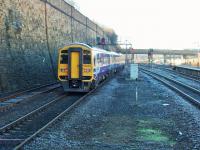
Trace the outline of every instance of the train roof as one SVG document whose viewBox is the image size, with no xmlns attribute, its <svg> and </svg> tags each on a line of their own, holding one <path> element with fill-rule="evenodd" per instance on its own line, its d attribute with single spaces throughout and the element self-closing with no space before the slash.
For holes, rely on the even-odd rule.
<svg viewBox="0 0 200 150">
<path fill-rule="evenodd" d="M 92 47 L 93 50 L 99 52 L 99 53 L 103 53 L 113 55 L 118 55 L 118 56 L 122 55 L 122 54 L 111 51 L 109 51 L 95 47 Z"/>
<path fill-rule="evenodd" d="M 78 45 L 84 46 L 95 51 L 100 52 L 98 53 L 103 53 L 113 55 L 119 55 L 117 56 L 123 55 L 121 53 L 117 53 L 112 51 L 110 51 L 103 49 L 95 47 L 93 47 L 87 44 L 79 42 L 74 42 L 76 43 L 72 43 L 65 46 L 69 46 Z"/>
<path fill-rule="evenodd" d="M 79 45 L 84 46 L 88 48 L 93 48 L 89 45 L 84 43 L 78 42 L 74 42 L 76 43 L 72 43 L 65 46 Z"/>
</svg>

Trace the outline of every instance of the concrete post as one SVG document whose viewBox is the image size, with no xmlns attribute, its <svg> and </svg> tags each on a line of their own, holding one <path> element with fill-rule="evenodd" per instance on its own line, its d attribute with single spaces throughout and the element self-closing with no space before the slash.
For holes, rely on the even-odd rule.
<svg viewBox="0 0 200 150">
<path fill-rule="evenodd" d="M 172 55 L 170 53 L 170 66 L 172 66 Z"/>
<path fill-rule="evenodd" d="M 182 64 L 186 63 L 184 62 L 184 58 L 182 54 L 181 57 L 181 64 Z"/>
<path fill-rule="evenodd" d="M 187 56 L 185 55 L 183 55 L 184 60 L 184 64 L 186 64 L 186 62 Z"/>
<path fill-rule="evenodd" d="M 164 54 L 163 56 L 164 58 L 164 64 L 168 63 L 167 62 L 167 55 Z"/>
<path fill-rule="evenodd" d="M 134 63 L 134 54 L 132 54 L 131 61 L 131 63 Z"/>
</svg>

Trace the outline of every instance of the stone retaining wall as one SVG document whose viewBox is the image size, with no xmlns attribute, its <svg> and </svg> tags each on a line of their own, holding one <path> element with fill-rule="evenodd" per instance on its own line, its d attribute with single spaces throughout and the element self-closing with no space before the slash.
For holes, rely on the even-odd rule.
<svg viewBox="0 0 200 150">
<path fill-rule="evenodd" d="M 90 20 L 64 1 L 62 0 L 1 0 L 0 3 L 0 95 L 10 92 L 29 88 L 57 81 L 56 75 L 58 48 L 72 42 L 80 42 L 89 43 L 93 46 L 96 42 L 96 36 L 103 37 L 103 30 Z"/>
</svg>

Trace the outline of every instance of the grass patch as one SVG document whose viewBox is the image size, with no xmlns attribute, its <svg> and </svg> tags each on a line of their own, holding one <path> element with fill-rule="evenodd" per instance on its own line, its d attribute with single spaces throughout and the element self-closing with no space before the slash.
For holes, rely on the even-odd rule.
<svg viewBox="0 0 200 150">
<path fill-rule="evenodd" d="M 161 131 L 147 128 L 146 129 L 142 128 L 144 129 L 139 129 L 139 132 L 143 139 L 146 140 L 150 141 L 163 142 L 169 141 L 169 138 L 163 135 Z"/>
<path fill-rule="evenodd" d="M 139 120 L 139 122 L 137 132 L 139 140 L 146 141 L 158 142 L 162 142 L 168 144 L 172 146 L 175 144 L 175 141 L 172 141 L 168 135 L 167 137 L 167 134 L 161 130 L 156 128 L 156 130 L 154 124 L 156 123 L 149 121 L 151 120 Z"/>
</svg>

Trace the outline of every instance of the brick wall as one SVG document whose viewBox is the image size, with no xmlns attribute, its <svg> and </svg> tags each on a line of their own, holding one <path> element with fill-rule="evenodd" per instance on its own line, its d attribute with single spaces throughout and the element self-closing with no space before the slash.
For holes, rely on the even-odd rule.
<svg viewBox="0 0 200 150">
<path fill-rule="evenodd" d="M 93 45 L 95 44 L 97 36 L 102 37 L 104 31 L 93 22 L 62 0 L 1 0 L 0 3 L 0 95 L 9 92 L 13 92 L 17 90 L 30 88 L 36 86 L 54 82 L 56 81 L 55 75 L 56 75 L 58 48 L 63 46 L 71 42 L 80 42 L 89 43 Z"/>
</svg>

